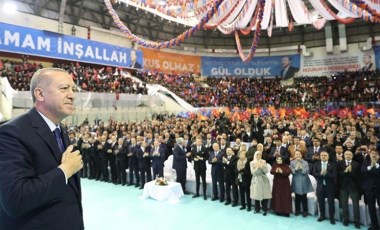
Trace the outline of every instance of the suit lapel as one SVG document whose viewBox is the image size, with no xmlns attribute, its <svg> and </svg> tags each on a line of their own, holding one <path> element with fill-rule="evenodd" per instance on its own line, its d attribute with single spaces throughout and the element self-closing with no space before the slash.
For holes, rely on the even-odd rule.
<svg viewBox="0 0 380 230">
<path fill-rule="evenodd" d="M 41 116 L 37 111 L 35 108 L 34 108 L 29 111 L 32 126 L 37 135 L 38 135 L 45 141 L 49 148 L 51 152 L 54 156 L 58 164 L 59 163 L 61 162 L 61 154 L 57 143 L 53 134 L 46 123 Z"/>
<path fill-rule="evenodd" d="M 40 138 L 44 140 L 49 148 L 51 153 L 52 154 L 53 154 L 58 164 L 58 166 L 61 162 L 62 155 L 60 151 L 57 143 L 55 138 L 53 134 L 46 123 L 41 116 L 34 107 L 29 112 L 30 117 L 32 126 L 36 134 L 40 136 Z M 77 174 L 76 174 L 71 177 L 74 179 L 68 179 L 69 183 L 77 194 L 80 194 L 80 191 L 78 191 L 80 184 Z M 65 146 L 65 148 L 67 143 L 69 143 L 69 139 L 66 131 L 62 127 L 62 131 L 63 141 Z"/>
</svg>

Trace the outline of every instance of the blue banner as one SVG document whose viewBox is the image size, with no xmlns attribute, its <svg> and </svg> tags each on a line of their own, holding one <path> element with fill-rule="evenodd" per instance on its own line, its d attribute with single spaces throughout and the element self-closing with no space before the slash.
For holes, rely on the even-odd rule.
<svg viewBox="0 0 380 230">
<path fill-rule="evenodd" d="M 380 46 L 374 46 L 375 62 L 376 69 L 380 69 Z"/>
<path fill-rule="evenodd" d="M 0 24 L 0 49 L 1 51 L 46 57 L 50 58 L 68 60 L 120 67 L 125 67 L 142 68 L 143 59 L 141 51 L 131 49 L 88 40 L 47 31 L 43 31 L 24 27 L 1 23 Z"/>
<path fill-rule="evenodd" d="M 285 80 L 290 78 L 294 76 L 294 74 L 298 72 L 300 67 L 300 55 L 295 55 L 278 56 L 258 57 L 254 57 L 251 61 L 247 63 L 243 63 L 240 57 L 202 57 L 202 76 L 219 77 L 227 76 L 244 77 L 273 77 L 277 76 L 282 78 Z"/>
</svg>

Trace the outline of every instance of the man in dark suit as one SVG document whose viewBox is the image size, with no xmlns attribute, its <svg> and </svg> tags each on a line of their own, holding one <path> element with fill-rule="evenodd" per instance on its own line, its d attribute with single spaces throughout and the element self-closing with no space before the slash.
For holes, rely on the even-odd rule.
<svg viewBox="0 0 380 230">
<path fill-rule="evenodd" d="M 83 167 L 81 171 L 81 177 L 86 178 L 92 173 L 89 172 L 90 166 L 89 168 L 90 163 L 90 159 L 91 149 L 90 142 L 89 144 L 90 134 L 87 132 L 85 132 L 82 137 L 82 138 L 79 139 L 78 144 L 79 149 L 82 156 L 82 159 L 84 163 Z"/>
<path fill-rule="evenodd" d="M 181 184 L 184 194 L 188 194 L 186 190 L 186 178 L 187 162 L 187 158 L 191 156 L 191 152 L 186 153 L 183 148 L 184 148 L 184 140 L 183 138 L 179 138 L 177 139 L 177 143 L 175 146 L 173 150 L 173 166 L 172 166 L 176 171 L 177 178 L 176 181 Z"/>
<path fill-rule="evenodd" d="M 202 140 L 199 136 L 196 140 L 196 145 L 192 148 L 191 152 L 191 156 L 194 163 L 194 167 L 196 182 L 196 194 L 192 197 L 194 198 L 199 197 L 200 181 L 201 177 L 202 179 L 202 183 L 203 195 L 205 200 L 207 199 L 206 190 L 207 186 L 206 181 L 206 169 L 207 171 L 206 162 L 209 156 L 208 152 L 204 146 L 202 146 Z"/>
<path fill-rule="evenodd" d="M 314 145 L 308 148 L 305 156 L 305 160 L 309 163 L 309 174 L 312 174 L 313 168 L 316 164 L 315 163 L 320 161 L 320 153 L 323 151 L 323 147 L 321 147 L 321 141 L 320 139 L 315 137 L 312 141 L 313 144 Z"/>
<path fill-rule="evenodd" d="M 137 148 L 136 151 L 136 155 L 138 162 L 138 166 L 140 175 L 141 183 L 140 189 L 143 189 L 146 182 L 152 181 L 150 155 L 151 147 L 147 145 L 148 144 L 144 141 L 143 140 L 140 144 L 140 148 Z"/>
<path fill-rule="evenodd" d="M 107 182 L 109 181 L 108 161 L 108 155 L 107 151 L 110 147 L 110 143 L 107 142 L 107 135 L 105 134 L 103 134 L 100 139 L 96 147 L 98 159 L 99 159 L 101 176 L 102 179 L 100 180 Z"/>
<path fill-rule="evenodd" d="M 137 55 L 135 50 L 131 50 L 130 55 L 131 61 L 130 68 L 140 69 L 142 68 L 141 64 L 137 61 Z"/>
<path fill-rule="evenodd" d="M 343 225 L 348 226 L 349 219 L 348 202 L 350 196 L 352 201 L 353 206 L 355 227 L 360 228 L 359 200 L 360 198 L 361 166 L 357 162 L 353 161 L 353 153 L 350 151 L 346 151 L 344 154 L 344 159 L 337 162 L 337 168 L 339 187 L 339 198 L 340 204 L 342 208 L 343 214 Z"/>
<path fill-rule="evenodd" d="M 375 70 L 374 66 L 372 62 L 372 58 L 370 54 L 364 54 L 363 57 L 363 62 L 362 71 L 365 72 L 373 71 Z"/>
<path fill-rule="evenodd" d="M 77 173 L 83 166 L 82 158 L 79 151 L 73 151 L 73 146 L 69 145 L 69 139 L 66 130 L 59 124 L 64 118 L 73 114 L 74 110 L 73 100 L 76 87 L 70 75 L 62 69 L 46 68 L 37 71 L 33 76 L 31 82 L 31 89 L 34 106 L 30 111 L 4 124 L 0 128 L 0 229 L 22 230 L 27 229 L 56 229 L 60 230 L 71 229 L 84 229 L 81 193 L 80 179 Z"/>
<path fill-rule="evenodd" d="M 292 66 L 292 61 L 291 57 L 287 56 L 282 58 L 282 69 L 280 74 L 281 80 L 287 80 L 294 77 L 295 73 L 297 73 L 299 70 L 299 68 Z"/>
<path fill-rule="evenodd" d="M 268 163 L 272 164 L 271 165 L 275 163 L 275 159 L 279 156 L 281 156 L 288 165 L 289 163 L 289 153 L 287 147 L 282 146 L 282 143 L 280 139 L 275 139 L 274 142 L 275 142 L 275 146 L 271 148 L 271 149 L 269 157 L 269 161 Z"/>
<path fill-rule="evenodd" d="M 226 151 L 226 155 L 222 158 L 224 166 L 225 166 L 225 173 L 226 193 L 226 201 L 225 205 L 227 205 L 231 204 L 231 186 L 232 188 L 232 196 L 233 200 L 232 201 L 232 205 L 233 207 L 237 206 L 238 200 L 238 186 L 236 182 L 237 179 L 236 166 L 238 158 L 234 155 L 232 148 L 228 147 Z"/>
<path fill-rule="evenodd" d="M 376 202 L 380 208 L 380 172 L 379 153 L 373 149 L 370 153 L 370 160 L 364 160 L 362 167 L 362 172 L 364 176 L 363 184 L 362 185 L 366 195 L 369 214 L 370 215 L 371 225 L 370 230 L 379 230 L 379 225 L 376 210 Z"/>
<path fill-rule="evenodd" d="M 151 149 L 150 156 L 152 160 L 152 164 L 153 174 L 154 177 L 164 177 L 163 169 L 164 169 L 165 154 L 165 150 L 160 144 L 159 140 L 154 140 L 153 145 L 153 146 Z"/>
<path fill-rule="evenodd" d="M 126 185 L 126 178 L 127 158 L 127 148 L 122 144 L 124 144 L 124 140 L 123 138 L 119 138 L 115 147 L 114 150 L 115 159 L 117 176 L 117 184 L 120 184 L 120 182 L 123 186 Z"/>
<path fill-rule="evenodd" d="M 128 152 L 127 156 L 129 159 L 129 165 L 128 163 L 129 171 L 129 181 L 128 186 L 136 185 L 135 186 L 135 187 L 139 187 L 140 179 L 138 168 L 138 162 L 136 154 L 137 150 L 141 147 L 137 144 L 137 141 L 135 137 L 134 137 L 132 138 L 131 139 L 131 143 L 128 147 Z M 133 179 L 134 181 L 134 176 L 136 180 L 136 182 L 134 185 Z"/>
<path fill-rule="evenodd" d="M 313 174 L 317 181 L 317 186 L 316 193 L 318 201 L 320 213 L 320 217 L 318 218 L 318 222 L 324 221 L 325 217 L 325 198 L 327 198 L 328 203 L 329 207 L 329 211 L 330 223 L 334 225 L 335 223 L 334 217 L 335 211 L 334 200 L 337 175 L 336 166 L 332 163 L 328 161 L 330 155 L 326 151 L 322 151 L 320 154 L 321 161 L 315 162 L 313 169 Z"/>
<path fill-rule="evenodd" d="M 249 123 L 251 127 L 251 136 L 252 140 L 253 138 L 257 139 L 259 143 L 264 143 L 264 139 L 263 134 L 264 133 L 263 126 L 264 122 L 259 116 L 257 113 L 254 113 L 250 118 Z"/>
<path fill-rule="evenodd" d="M 213 150 L 209 152 L 209 157 L 208 161 L 212 166 L 211 170 L 212 182 L 213 194 L 212 201 L 214 201 L 218 199 L 218 184 L 219 186 L 219 190 L 220 194 L 219 198 L 220 202 L 224 202 L 225 189 L 224 180 L 224 175 L 223 154 L 221 151 L 218 143 L 213 143 L 212 148 L 213 146 Z"/>
</svg>

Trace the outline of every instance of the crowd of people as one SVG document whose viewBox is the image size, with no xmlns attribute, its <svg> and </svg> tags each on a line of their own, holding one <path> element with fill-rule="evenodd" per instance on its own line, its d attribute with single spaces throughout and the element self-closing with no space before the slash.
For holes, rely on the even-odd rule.
<svg viewBox="0 0 380 230">
<path fill-rule="evenodd" d="M 195 81 L 194 75 L 172 75 L 157 73 L 152 73 L 147 71 L 138 73 L 137 77 L 148 83 L 160 84 L 168 88 L 192 105 L 196 107 L 205 107 L 220 106 L 232 108 L 236 106 L 240 108 L 247 108 L 258 107 L 268 105 L 297 107 L 298 106 L 303 106 L 312 108 L 318 106 L 323 107 L 329 102 L 335 103 L 360 102 L 378 102 L 380 96 L 378 74 L 374 72 L 352 72 L 340 73 L 331 77 L 320 77 L 302 76 L 295 78 L 292 85 L 284 85 L 280 78 L 258 78 L 240 77 L 242 78 L 231 77 L 215 78 L 209 77 L 204 81 Z"/>
<path fill-rule="evenodd" d="M 308 216 L 307 193 L 314 191 L 317 195 L 320 213 L 317 221 L 323 221 L 327 216 L 325 212 L 325 197 L 328 201 L 330 223 L 335 224 L 334 216 L 335 210 L 334 199 L 338 198 L 343 211 L 343 225 L 349 225 L 348 200 L 352 199 L 355 228 L 360 228 L 359 202 L 364 194 L 368 205 L 373 229 L 378 229 L 376 213 L 376 198 L 379 203 L 379 188 L 380 182 L 379 153 L 380 120 L 372 115 L 356 118 L 321 117 L 317 119 L 309 119 L 290 117 L 282 118 L 264 117 L 254 114 L 248 122 L 232 122 L 222 113 L 220 117 L 212 117 L 207 120 L 201 120 L 171 117 L 135 122 L 117 122 L 113 120 L 91 124 L 87 122 L 79 126 L 68 127 L 71 131 L 69 135 L 71 141 L 80 151 L 83 156 L 84 162 L 82 177 L 124 185 L 135 186 L 142 189 L 145 183 L 155 178 L 164 176 L 164 162 L 172 155 L 173 167 L 176 171 L 177 179 L 183 190 L 187 195 L 186 184 L 187 161 L 193 162 L 196 185 L 194 198 L 201 196 L 207 201 L 206 180 L 207 164 L 211 164 L 212 192 L 211 200 L 217 200 L 233 207 L 240 205 L 240 209 L 251 211 L 254 205 L 254 213 L 261 213 L 266 216 L 270 209 L 278 215 L 288 216 L 292 213 L 291 204 L 291 193 L 295 194 L 295 215 Z M 310 175 L 317 180 L 316 191 L 311 184 Z M 271 188 L 268 173 L 273 174 L 273 188 Z M 129 178 L 127 178 L 126 169 L 129 169 Z M 288 179 L 292 174 L 292 184 Z M 271 198 L 271 208 L 267 205 Z"/>
<path fill-rule="evenodd" d="M 126 77 L 122 75 L 120 69 L 112 67 L 97 66 L 89 65 L 81 65 L 78 63 L 60 61 L 53 64 L 53 67 L 61 68 L 67 70 L 71 75 L 79 90 L 83 91 L 105 93 L 115 93 L 138 94 L 147 94 L 147 89 L 146 84 L 135 81 L 130 77 Z M 9 82 L 13 89 L 20 91 L 30 91 L 30 83 L 32 75 L 39 69 L 43 68 L 42 63 L 30 62 L 27 56 L 23 56 L 21 61 L 1 60 L 0 65 L 1 77 L 7 77 Z"/>
<path fill-rule="evenodd" d="M 86 65 L 70 62 L 55 62 L 54 67 L 62 68 L 68 71 L 81 91 L 136 94 L 147 94 L 147 84 L 159 84 L 169 89 L 195 107 L 230 107 L 249 108 L 273 105 L 279 107 L 297 107 L 302 106 L 308 108 L 324 107 L 328 104 L 351 106 L 358 102 L 380 102 L 380 83 L 377 72 L 352 72 L 340 73 L 331 77 L 318 77 L 302 76 L 295 78 L 293 85 L 283 85 L 281 78 L 252 78 L 248 77 L 240 78 L 233 77 L 213 78 L 209 77 L 204 80 L 200 80 L 191 74 L 181 74 L 173 75 L 153 72 L 144 70 L 134 73 L 143 82 L 138 82 L 129 77 L 122 76 L 120 68 L 111 67 Z M 42 68 L 41 64 L 29 62 L 27 57 L 23 57 L 21 62 L 9 61 L 5 60 L 1 61 L 2 76 L 7 77 L 12 87 L 17 90 L 28 91 L 31 77 L 36 70 Z"/>
<path fill-rule="evenodd" d="M 308 216 L 307 192 L 316 192 L 320 212 L 318 221 L 323 221 L 328 215 L 331 224 L 335 224 L 335 211 L 334 199 L 338 197 L 343 213 L 343 225 L 349 225 L 348 200 L 351 198 L 355 228 L 360 228 L 359 202 L 364 196 L 369 211 L 372 230 L 378 229 L 378 221 L 376 213 L 376 203 L 380 202 L 380 177 L 379 154 L 380 120 L 373 114 L 356 117 L 322 116 L 310 118 L 291 116 L 282 117 L 262 116 L 254 112 L 248 121 L 233 121 L 223 113 L 204 119 L 197 119 L 157 116 L 151 120 L 120 122 L 110 120 L 106 123 L 98 120 L 91 125 L 87 119 L 82 125 L 67 126 L 71 143 L 81 153 L 83 161 L 82 177 L 91 179 L 143 188 L 145 183 L 157 177 L 164 177 L 164 163 L 171 156 L 173 168 L 176 172 L 176 178 L 186 195 L 187 161 L 193 162 L 196 187 L 193 199 L 202 196 L 207 201 L 206 173 L 210 173 L 212 180 L 212 201 L 218 200 L 226 205 L 239 206 L 241 210 L 251 211 L 253 205 L 255 214 L 262 212 L 265 217 L 270 209 L 279 216 L 289 216 L 292 212 L 292 192 L 295 197 L 295 215 Z M 245 108 L 269 104 L 277 106 L 290 105 L 309 105 L 315 108 L 319 103 L 334 102 L 379 101 L 379 84 L 375 72 L 368 75 L 360 72 L 344 73 L 331 77 L 304 77 L 296 78 L 292 86 L 284 86 L 279 79 L 235 78 L 230 77 L 218 78 L 207 78 L 205 82 L 197 80 L 191 75 L 168 75 L 143 71 L 135 73 L 144 83 L 138 82 L 129 77 L 123 76 L 118 68 L 81 66 L 73 63 L 55 63 L 54 67 L 66 69 L 80 90 L 94 92 L 147 93 L 146 83 L 163 85 L 195 106 L 221 106 Z M 43 65 L 29 62 L 24 56 L 22 62 L 2 61 L 0 66 L 4 77 L 8 77 L 10 83 L 16 90 L 29 90 L 31 77 Z M 316 190 L 312 185 L 311 180 L 312 176 L 317 182 Z M 325 212 L 325 197 L 329 207 L 327 216 Z M 273 187 L 271 183 L 269 174 L 273 175 Z M 211 173 L 206 169 L 211 165 Z M 267 205 L 271 198 L 271 207 Z M 292 175 L 291 183 L 288 179 Z"/>
</svg>

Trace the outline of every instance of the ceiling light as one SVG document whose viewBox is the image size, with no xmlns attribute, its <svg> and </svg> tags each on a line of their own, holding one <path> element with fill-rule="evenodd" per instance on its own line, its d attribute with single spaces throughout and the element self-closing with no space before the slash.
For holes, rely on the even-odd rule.
<svg viewBox="0 0 380 230">
<path fill-rule="evenodd" d="M 2 7 L 3 11 L 9 14 L 13 14 L 17 12 L 17 6 L 15 2 L 5 2 Z"/>
</svg>

